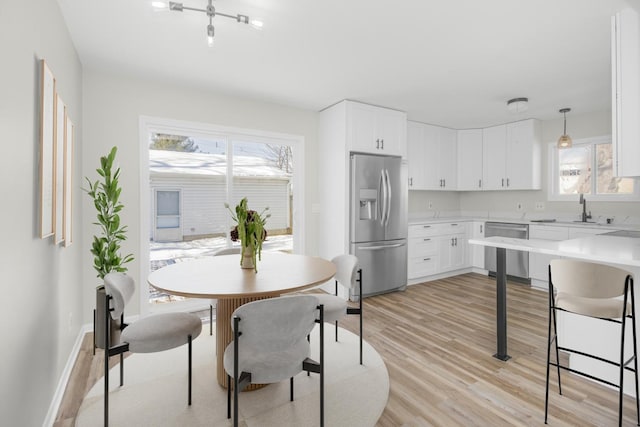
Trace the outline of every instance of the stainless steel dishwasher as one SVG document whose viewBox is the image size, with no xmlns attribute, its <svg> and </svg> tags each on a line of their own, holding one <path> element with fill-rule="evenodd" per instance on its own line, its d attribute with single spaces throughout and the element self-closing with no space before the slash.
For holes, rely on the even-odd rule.
<svg viewBox="0 0 640 427">
<path fill-rule="evenodd" d="M 527 252 L 506 249 L 506 271 L 509 280 L 530 284 L 529 269 L 529 253 Z M 525 239 L 529 239 L 529 228 L 528 224 L 509 223 L 497 222 L 485 222 L 485 237 L 498 236 Z M 492 247 L 485 247 L 485 269 L 488 270 L 490 276 L 495 276 L 496 272 L 496 249 Z"/>
</svg>

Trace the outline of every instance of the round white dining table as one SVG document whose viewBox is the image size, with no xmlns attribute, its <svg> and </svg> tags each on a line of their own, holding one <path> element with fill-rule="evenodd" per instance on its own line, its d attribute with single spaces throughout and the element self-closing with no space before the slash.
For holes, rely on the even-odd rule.
<svg viewBox="0 0 640 427">
<path fill-rule="evenodd" d="M 336 273 L 335 265 L 330 261 L 317 257 L 276 252 L 262 252 L 262 259 L 258 261 L 258 271 L 240 268 L 240 254 L 214 256 L 177 263 L 163 267 L 151 273 L 148 277 L 148 284 L 166 293 L 191 298 L 218 299 L 216 311 L 216 339 L 217 379 L 220 386 L 227 387 L 227 377 L 223 364 L 224 350 L 233 339 L 233 333 L 231 329 L 231 316 L 234 310 L 244 304 L 256 300 L 274 297 L 316 286 L 330 280 Z"/>
</svg>

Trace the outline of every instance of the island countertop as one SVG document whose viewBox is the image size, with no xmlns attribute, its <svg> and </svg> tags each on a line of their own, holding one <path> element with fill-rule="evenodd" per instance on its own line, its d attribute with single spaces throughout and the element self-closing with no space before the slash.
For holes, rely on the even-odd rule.
<svg viewBox="0 0 640 427">
<path fill-rule="evenodd" d="M 484 246 L 509 249 L 566 257 L 630 267 L 640 267 L 640 238 L 605 235 L 595 235 L 581 238 L 559 241 L 554 241 L 534 239 L 520 239 L 494 236 L 485 238 L 470 238 L 468 243 Z"/>
</svg>

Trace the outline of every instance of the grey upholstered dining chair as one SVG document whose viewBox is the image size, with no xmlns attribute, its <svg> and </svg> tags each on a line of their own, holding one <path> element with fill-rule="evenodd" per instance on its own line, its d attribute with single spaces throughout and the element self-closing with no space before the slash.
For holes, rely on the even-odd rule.
<svg viewBox="0 0 640 427">
<path fill-rule="evenodd" d="M 227 374 L 227 417 L 231 417 L 231 391 L 233 387 L 233 426 L 238 427 L 238 393 L 250 384 L 268 384 L 282 381 L 286 379 L 290 379 L 290 400 L 294 401 L 294 376 L 303 371 L 319 373 L 320 401 L 320 425 L 324 426 L 324 330 L 323 307 L 313 295 L 292 295 L 255 301 L 241 306 L 235 310 L 232 316 L 233 341 L 227 347 L 224 354 L 224 367 Z M 320 336 L 319 362 L 310 359 L 310 345 L 307 338 L 317 322 L 319 324 Z"/>
<path fill-rule="evenodd" d="M 223 248 L 215 252 L 213 256 L 227 255 L 234 254 L 241 254 L 241 249 L 238 245 L 238 247 Z M 217 304 L 217 299 L 210 299 L 210 320 L 209 324 L 210 328 L 210 335 L 212 335 L 213 329 L 213 309 Z"/>
<path fill-rule="evenodd" d="M 637 348 L 633 276 L 625 270 L 611 266 L 570 259 L 553 259 L 549 266 L 549 304 L 545 407 L 545 424 L 547 423 L 548 411 L 550 365 L 557 368 L 559 394 L 563 394 L 560 379 L 560 369 L 564 369 L 619 389 L 618 419 L 620 427 L 622 423 L 623 395 L 623 382 L 625 369 L 634 372 L 637 418 L 640 426 L 640 405 L 639 394 Z M 558 311 L 566 312 L 620 324 L 620 360 L 611 360 L 573 348 L 559 345 L 558 341 L 556 316 Z M 618 367 L 619 371 L 619 380 L 617 384 L 598 377 L 560 364 L 559 350 L 582 356 Z M 631 322 L 632 332 L 632 357 L 625 357 L 625 330 L 627 322 Z M 552 343 L 555 351 L 555 363 L 550 360 Z M 632 367 L 627 366 L 632 363 Z"/>
<path fill-rule="evenodd" d="M 109 378 L 109 357 L 120 354 L 120 386 L 123 386 L 123 353 L 127 351 L 134 353 L 147 353 L 163 351 L 188 344 L 188 404 L 191 405 L 192 352 L 192 341 L 201 333 L 202 323 L 198 316 L 188 313 L 164 313 L 143 318 L 131 324 L 124 324 L 124 309 L 135 291 L 135 282 L 131 277 L 123 273 L 109 273 L 104 278 L 106 295 L 105 312 L 106 336 L 104 374 L 104 426 L 108 426 Z M 109 316 L 119 322 L 119 327 L 122 332 L 118 343 L 110 342 L 111 334 Z"/>
<path fill-rule="evenodd" d="M 335 323 L 335 340 L 338 341 L 338 322 L 347 315 L 359 315 L 360 358 L 358 362 L 363 363 L 363 355 L 362 342 L 363 338 L 362 297 L 362 270 L 358 266 L 358 260 L 356 256 L 347 254 L 334 257 L 331 261 L 336 265 L 335 286 L 335 295 L 327 294 L 313 294 L 324 307 L 324 317 L 325 321 Z M 338 285 L 341 285 L 345 290 L 348 298 L 350 290 L 356 286 L 357 282 L 359 286 L 359 291 L 358 295 L 359 303 L 358 307 L 353 307 L 349 306 L 346 300 L 338 295 Z"/>
</svg>

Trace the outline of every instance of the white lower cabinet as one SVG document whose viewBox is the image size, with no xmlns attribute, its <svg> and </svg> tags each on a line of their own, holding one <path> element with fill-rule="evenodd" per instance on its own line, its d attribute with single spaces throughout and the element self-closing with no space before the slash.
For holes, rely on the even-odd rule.
<svg viewBox="0 0 640 427">
<path fill-rule="evenodd" d="M 418 224 L 409 226 L 408 268 L 408 278 L 413 279 L 442 273 L 467 267 L 469 266 L 467 251 L 467 234 L 465 222 L 452 222 L 450 223 L 426 224 Z"/>
<path fill-rule="evenodd" d="M 484 269 L 484 256 L 485 252 L 484 250 L 484 246 L 474 245 L 469 248 L 471 253 L 470 255 L 471 259 L 470 262 L 473 267 L 477 268 Z M 484 221 L 473 221 L 472 226 L 471 236 L 474 238 L 484 238 L 484 228 L 485 224 Z"/>
<path fill-rule="evenodd" d="M 594 228 L 582 226 L 570 227 L 555 226 L 535 225 L 531 225 L 529 229 L 529 239 L 536 239 L 557 241 L 580 238 L 613 231 L 612 229 Z M 534 253 L 530 253 L 529 259 L 530 273 L 530 277 L 532 280 L 532 285 L 539 288 L 548 289 L 548 269 L 550 261 L 559 257 L 557 256 Z"/>
<path fill-rule="evenodd" d="M 539 288 L 548 289 L 548 270 L 549 262 L 558 256 L 535 253 L 529 253 L 529 259 L 530 277 L 532 281 L 532 285 Z M 529 239 L 536 239 L 556 241 L 560 241 L 569 239 L 569 227 L 536 225 L 529 226 Z"/>
</svg>

